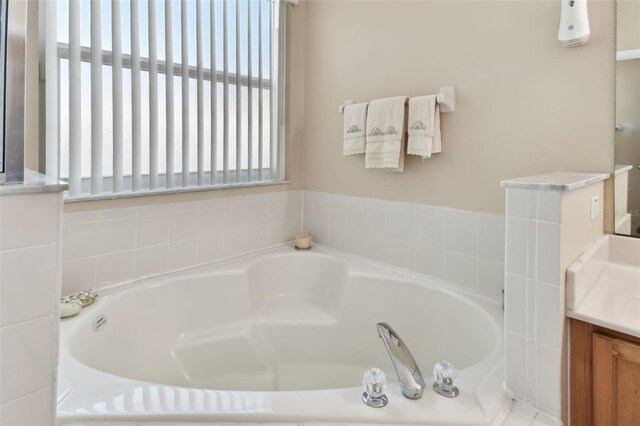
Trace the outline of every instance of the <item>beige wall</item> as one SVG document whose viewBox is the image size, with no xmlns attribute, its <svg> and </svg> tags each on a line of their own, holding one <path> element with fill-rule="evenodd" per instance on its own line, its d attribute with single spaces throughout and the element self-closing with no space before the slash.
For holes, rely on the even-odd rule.
<svg viewBox="0 0 640 426">
<path fill-rule="evenodd" d="M 614 2 L 598 1 L 588 3 L 592 36 L 588 46 L 570 49 L 562 48 L 556 39 L 560 5 L 555 1 L 311 1 L 307 5 L 307 69 L 305 135 L 305 185 L 307 189 L 417 202 L 494 213 L 504 213 L 504 194 L 498 183 L 503 179 L 558 170 L 613 171 L 614 72 Z M 456 112 L 442 117 L 443 153 L 426 162 L 410 157 L 402 174 L 365 170 L 362 156 L 343 158 L 341 154 L 342 117 L 336 109 L 346 98 L 359 101 L 388 96 L 430 94 L 447 85 L 455 85 L 457 90 Z"/>
<path fill-rule="evenodd" d="M 636 49 L 640 49 L 640 1 L 636 0 L 617 0 L 617 38 L 616 42 L 618 51 Z"/>
<path fill-rule="evenodd" d="M 237 190 L 230 190 L 66 204 L 65 211 L 131 206 L 299 188 L 417 202 L 494 213 L 504 213 L 504 194 L 498 185 L 501 179 L 559 170 L 611 171 L 614 163 L 612 146 L 614 67 L 614 3 L 606 1 L 589 2 L 592 36 L 589 45 L 573 49 L 560 48 L 556 39 L 559 7 L 556 1 L 345 1 L 303 0 L 299 6 L 289 8 L 287 65 L 287 169 L 291 185 Z M 443 153 L 426 162 L 410 157 L 402 174 L 364 170 L 363 157 L 341 157 L 342 118 L 336 107 L 346 99 L 364 100 L 400 94 L 413 95 L 434 93 L 443 85 L 457 86 L 457 112 L 443 116 Z M 31 167 L 37 163 L 37 149 L 27 156 Z"/>
</svg>

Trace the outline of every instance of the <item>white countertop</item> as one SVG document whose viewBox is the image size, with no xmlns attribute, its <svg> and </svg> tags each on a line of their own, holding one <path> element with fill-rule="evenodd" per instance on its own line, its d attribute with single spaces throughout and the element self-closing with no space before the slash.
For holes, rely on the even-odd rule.
<svg viewBox="0 0 640 426">
<path fill-rule="evenodd" d="M 501 181 L 501 187 L 506 188 L 534 189 L 543 190 L 552 190 L 565 191 L 577 189 L 588 185 L 594 183 L 602 181 L 610 177 L 610 173 L 592 173 L 570 172 L 555 172 L 545 174 L 519 178 Z"/>
<path fill-rule="evenodd" d="M 640 337 L 640 239 L 608 235 L 598 241 L 567 269 L 567 316 L 634 336 Z"/>
</svg>

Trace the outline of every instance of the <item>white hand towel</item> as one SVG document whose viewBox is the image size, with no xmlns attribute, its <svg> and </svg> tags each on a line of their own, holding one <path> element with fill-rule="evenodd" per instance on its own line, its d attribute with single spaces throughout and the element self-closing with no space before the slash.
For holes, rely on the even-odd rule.
<svg viewBox="0 0 640 426">
<path fill-rule="evenodd" d="M 358 103 L 360 104 L 346 105 L 344 108 L 344 133 L 343 156 L 345 156 L 365 153 L 365 134 L 367 111 L 368 103 Z"/>
<path fill-rule="evenodd" d="M 423 160 L 431 157 L 432 154 L 441 152 L 440 114 L 439 107 L 436 100 L 437 95 L 430 95 L 428 96 L 422 96 L 409 99 L 408 126 L 408 146 L 407 151 L 408 155 L 417 155 L 421 156 Z"/>
<path fill-rule="evenodd" d="M 365 168 L 377 168 L 395 171 L 403 171 L 404 163 L 405 133 L 405 105 L 407 97 L 402 96 L 375 100 L 370 102 L 367 115 Z"/>
</svg>

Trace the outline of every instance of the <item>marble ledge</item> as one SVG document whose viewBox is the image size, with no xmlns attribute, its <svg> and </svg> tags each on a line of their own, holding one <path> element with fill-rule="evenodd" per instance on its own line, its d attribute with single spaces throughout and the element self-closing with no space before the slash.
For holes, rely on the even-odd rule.
<svg viewBox="0 0 640 426">
<path fill-rule="evenodd" d="M 24 182 L 20 183 L 15 183 L 0 185 L 0 196 L 43 193 L 55 193 L 64 191 L 68 189 L 68 184 L 55 178 L 50 177 L 26 168 L 25 170 Z"/>
<path fill-rule="evenodd" d="M 555 172 L 545 174 L 519 178 L 501 181 L 501 188 L 508 188 L 529 189 L 538 190 L 545 190 L 568 191 L 584 187 L 588 185 L 606 180 L 610 177 L 610 173 L 595 173 L 573 172 Z"/>
<path fill-rule="evenodd" d="M 633 165 L 616 165 L 615 168 L 615 176 L 617 176 L 623 173 L 630 171 L 633 167 Z"/>
</svg>

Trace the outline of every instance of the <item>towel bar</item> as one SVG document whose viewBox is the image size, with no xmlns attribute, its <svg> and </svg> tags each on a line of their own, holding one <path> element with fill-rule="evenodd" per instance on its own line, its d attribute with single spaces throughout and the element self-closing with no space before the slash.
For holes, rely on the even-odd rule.
<svg viewBox="0 0 640 426">
<path fill-rule="evenodd" d="M 455 86 L 448 86 L 446 87 L 442 87 L 437 95 L 437 101 L 440 107 L 440 113 L 447 113 L 454 112 L 455 108 Z M 355 104 L 356 103 L 352 100 L 346 100 L 343 104 L 339 106 L 339 112 L 343 114 L 345 105 Z"/>
</svg>

